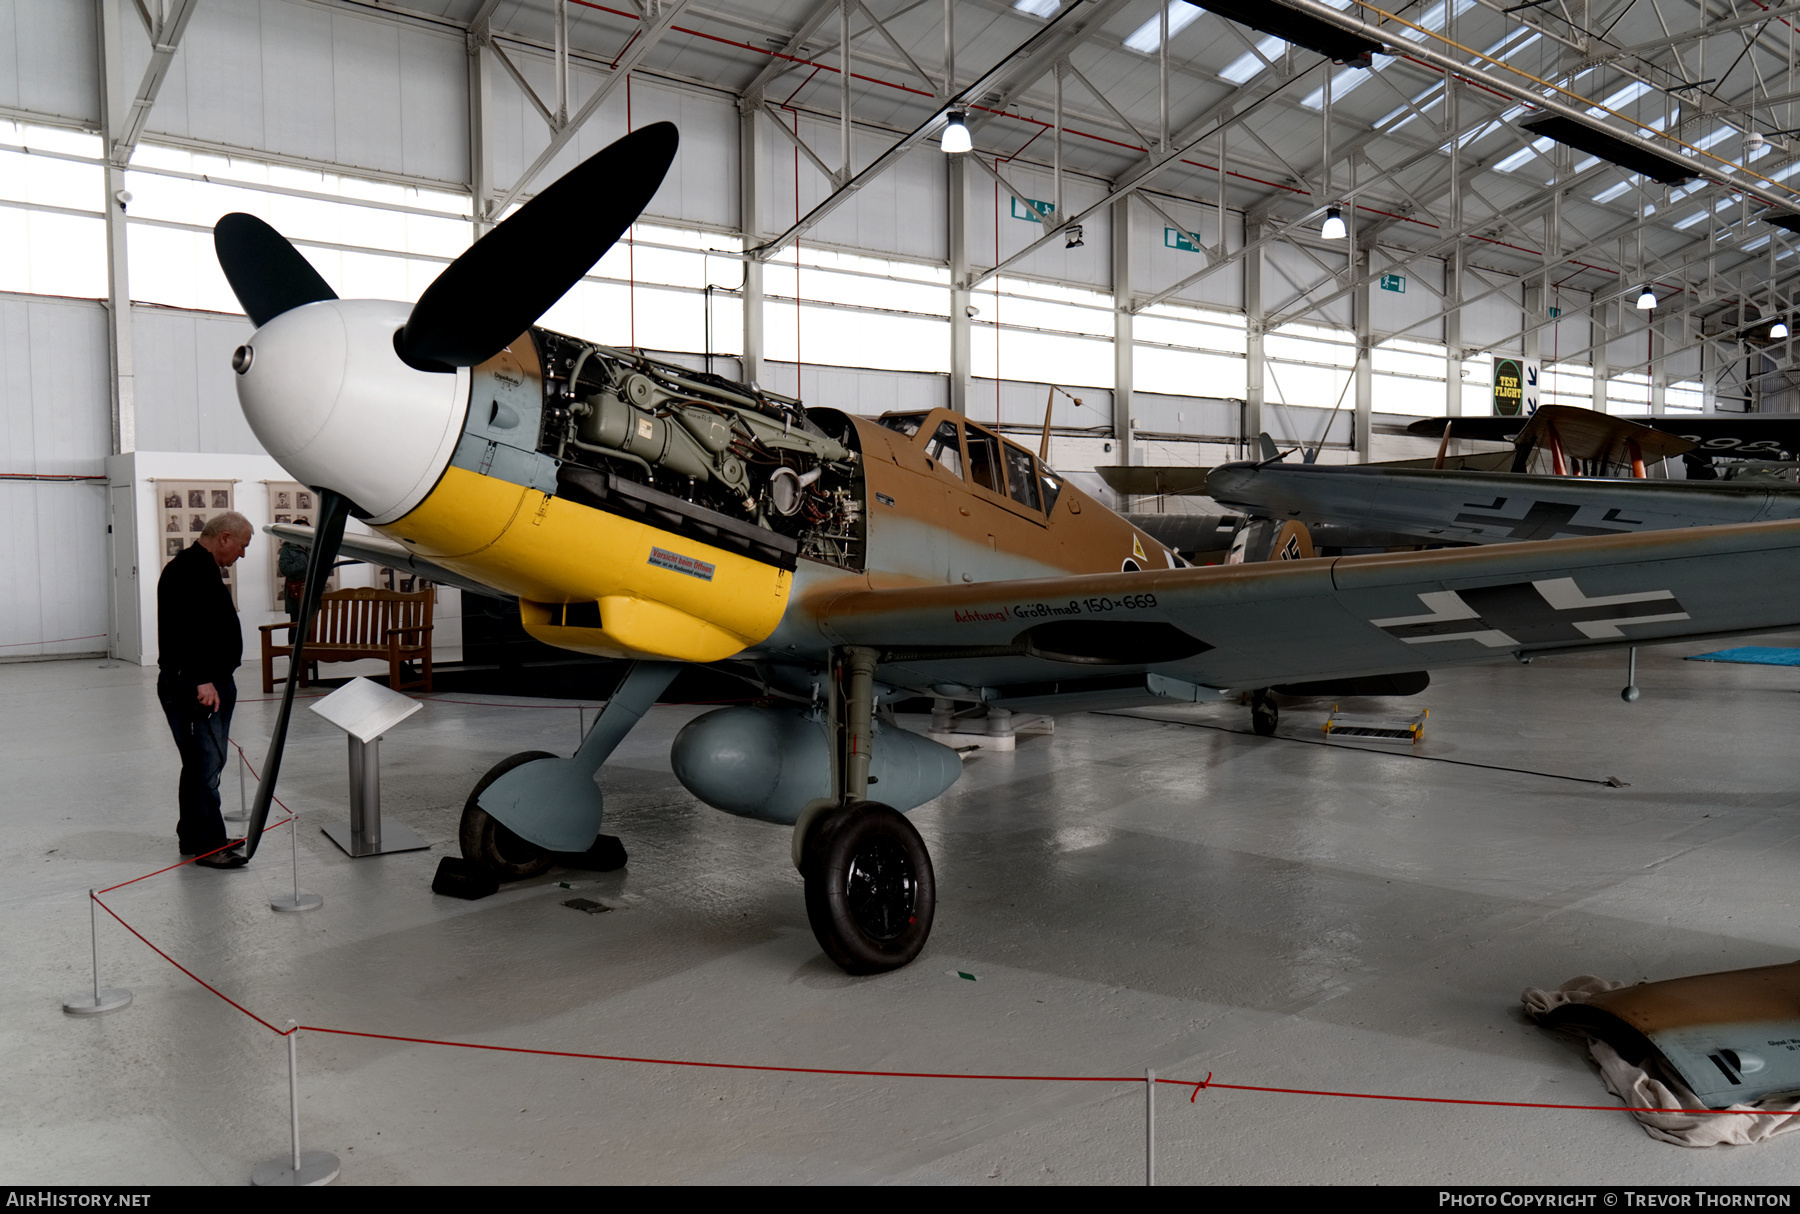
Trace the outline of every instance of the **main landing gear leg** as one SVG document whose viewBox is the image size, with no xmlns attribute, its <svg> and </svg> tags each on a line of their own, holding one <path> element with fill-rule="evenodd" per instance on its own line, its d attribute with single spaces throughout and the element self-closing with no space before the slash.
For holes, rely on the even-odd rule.
<svg viewBox="0 0 1800 1214">
<path fill-rule="evenodd" d="M 464 858 L 504 881 L 532 876 L 559 862 L 603 871 L 624 866 L 626 853 L 616 838 L 599 834 L 603 818 L 603 799 L 594 778 L 600 767 L 673 680 L 681 663 L 640 661 L 633 663 L 574 755 L 566 760 L 537 750 L 509 756 L 486 774 L 470 794 L 461 820 L 460 843 Z"/>
<path fill-rule="evenodd" d="M 1258 735 L 1267 737 L 1275 734 L 1279 719 L 1279 711 L 1271 688 L 1262 688 L 1251 693 L 1251 710 L 1253 731 Z"/>
<path fill-rule="evenodd" d="M 929 934 L 935 906 L 935 882 L 928 852 L 916 829 L 898 811 L 866 799 L 870 765 L 877 650 L 851 646 L 834 655 L 830 698 L 834 795 L 826 804 L 809 806 L 796 823 L 796 853 L 804 879 L 807 917 L 821 948 L 832 961 L 851 974 L 876 974 L 906 965 L 919 954 Z"/>
</svg>

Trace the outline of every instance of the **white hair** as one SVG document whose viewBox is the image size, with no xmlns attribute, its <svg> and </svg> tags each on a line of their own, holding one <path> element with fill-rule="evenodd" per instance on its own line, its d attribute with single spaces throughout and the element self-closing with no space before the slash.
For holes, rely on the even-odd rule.
<svg viewBox="0 0 1800 1214">
<path fill-rule="evenodd" d="M 215 538 L 227 532 L 243 536 L 247 541 L 254 531 L 253 526 L 245 516 L 235 511 L 226 511 L 209 519 L 202 530 L 200 538 L 205 539 Z"/>
</svg>

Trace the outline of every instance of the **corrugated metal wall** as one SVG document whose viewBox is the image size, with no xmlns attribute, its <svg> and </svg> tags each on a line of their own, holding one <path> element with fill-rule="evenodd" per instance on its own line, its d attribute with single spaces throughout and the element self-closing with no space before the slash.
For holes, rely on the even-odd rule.
<svg viewBox="0 0 1800 1214">
<path fill-rule="evenodd" d="M 0 422 L 0 473 L 101 475 L 111 443 L 107 340 L 104 313 L 96 302 L 0 294 L 0 397 L 6 404 Z M 0 660 L 105 650 L 109 620 L 106 482 L 59 482 L 0 480 L 0 653 Z M 66 637 L 83 639 L 56 644 L 39 644 Z"/>
</svg>

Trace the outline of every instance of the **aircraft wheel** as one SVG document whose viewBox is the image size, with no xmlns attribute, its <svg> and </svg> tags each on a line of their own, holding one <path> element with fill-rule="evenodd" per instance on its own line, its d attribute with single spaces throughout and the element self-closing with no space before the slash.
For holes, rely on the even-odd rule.
<svg viewBox="0 0 1800 1214">
<path fill-rule="evenodd" d="M 464 859 L 488 869 L 498 880 L 511 881 L 534 876 L 548 869 L 554 861 L 554 854 L 521 838 L 479 807 L 479 795 L 503 774 L 527 762 L 556 757 L 544 751 L 528 751 L 509 756 L 489 770 L 474 787 L 466 801 L 460 824 L 459 841 Z"/>
<path fill-rule="evenodd" d="M 930 932 L 935 906 L 935 880 L 928 852 L 918 832 L 902 814 L 884 805 L 865 802 L 833 809 L 819 818 L 805 840 L 802 868 L 808 920 L 824 953 L 846 972 L 859 975 L 890 971 L 911 962 L 920 952 Z"/>
<path fill-rule="evenodd" d="M 1252 724 L 1254 732 L 1258 735 L 1266 737 L 1275 735 L 1279 719 L 1279 709 L 1272 696 L 1265 690 L 1254 693 L 1251 702 Z"/>
</svg>

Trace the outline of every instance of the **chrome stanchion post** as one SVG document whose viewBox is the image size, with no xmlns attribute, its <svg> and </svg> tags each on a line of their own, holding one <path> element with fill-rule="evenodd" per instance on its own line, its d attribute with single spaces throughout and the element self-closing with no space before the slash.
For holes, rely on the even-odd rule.
<svg viewBox="0 0 1800 1214">
<path fill-rule="evenodd" d="M 586 734 L 585 717 L 585 705 L 578 705 L 578 750 L 580 745 L 585 739 Z"/>
<path fill-rule="evenodd" d="M 300 1145 L 297 1067 L 297 1022 L 290 1020 L 286 1031 L 290 1090 L 290 1156 L 260 1163 L 253 1171 L 252 1184 L 261 1187 L 311 1187 L 325 1185 L 336 1179 L 340 1172 L 339 1160 L 333 1153 L 322 1151 L 302 1151 Z"/>
<path fill-rule="evenodd" d="M 298 912 L 319 908 L 323 902 L 322 896 L 311 892 L 303 893 L 298 887 L 297 854 L 297 837 L 298 833 L 297 814 L 290 810 L 290 838 L 293 879 L 293 894 L 277 896 L 271 900 L 271 910 L 278 912 Z"/>
<path fill-rule="evenodd" d="M 97 1015 L 120 1009 L 128 1005 L 132 999 L 131 991 L 121 988 L 100 988 L 98 968 L 97 928 L 97 890 L 89 889 L 93 976 L 92 995 L 85 992 L 72 996 L 63 1003 L 65 1013 L 76 1015 Z"/>
<path fill-rule="evenodd" d="M 1155 1183 L 1155 1106 L 1156 1074 L 1154 1069 L 1146 1069 L 1145 1075 L 1146 1117 L 1146 1186 L 1153 1187 Z"/>
</svg>

